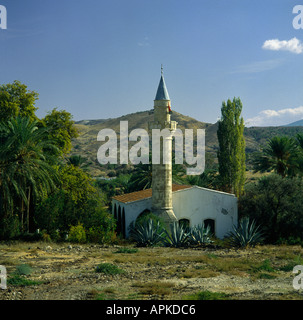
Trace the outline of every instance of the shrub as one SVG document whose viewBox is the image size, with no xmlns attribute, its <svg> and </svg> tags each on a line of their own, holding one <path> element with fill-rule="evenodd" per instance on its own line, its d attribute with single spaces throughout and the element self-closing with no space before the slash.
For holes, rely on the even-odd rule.
<svg viewBox="0 0 303 320">
<path fill-rule="evenodd" d="M 301 255 L 296 256 L 294 259 L 293 259 L 289 261 L 286 265 L 283 265 L 283 266 L 279 268 L 279 270 L 287 272 L 292 271 L 295 266 L 298 265 L 303 265 L 303 257 L 302 259 Z"/>
<path fill-rule="evenodd" d="M 17 266 L 16 267 L 16 274 L 19 275 L 28 275 L 32 273 L 32 268 L 27 264 L 21 264 Z"/>
<path fill-rule="evenodd" d="M 38 285 L 44 282 L 40 281 L 37 281 L 26 278 L 32 273 L 33 269 L 27 264 L 21 264 L 17 266 L 15 272 L 11 274 L 7 281 L 7 284 L 11 286 L 21 286 L 21 287 L 33 285 Z"/>
<path fill-rule="evenodd" d="M 159 221 L 160 228 L 164 230 L 166 229 L 166 226 L 163 220 L 158 216 L 152 213 L 150 210 L 146 209 L 138 216 L 135 222 L 136 225 L 147 223 L 151 219 L 156 225 Z"/>
<path fill-rule="evenodd" d="M 10 239 L 18 237 L 21 233 L 21 225 L 19 219 L 17 215 L 11 215 L 7 217 L 3 217 L 1 212 L 0 217 L 0 240 L 3 239 Z"/>
<path fill-rule="evenodd" d="M 291 236 L 285 239 L 286 238 L 279 238 L 276 242 L 277 245 L 285 244 L 288 245 L 299 245 L 303 246 L 303 240 L 299 237 L 295 237 Z"/>
<path fill-rule="evenodd" d="M 41 235 L 42 239 L 41 237 L 42 241 L 47 242 L 51 242 L 51 236 L 44 230 L 42 230 Z"/>
<path fill-rule="evenodd" d="M 290 237 L 303 240 L 303 217 L 302 213 L 303 203 L 303 182 L 302 178 L 283 178 L 276 174 L 272 174 L 261 178 L 256 182 L 247 184 L 245 188 L 245 194 L 239 198 L 239 217 L 247 216 L 254 220 L 259 224 L 263 226 L 263 230 L 266 237 L 266 241 L 270 243 L 275 243 L 279 239 L 289 239 Z"/>
<path fill-rule="evenodd" d="M 196 245 L 202 245 L 209 244 L 213 242 L 210 238 L 211 236 L 210 226 L 209 226 L 206 228 L 204 228 L 204 224 L 197 226 L 195 226 L 190 229 L 189 240 L 191 244 Z"/>
<path fill-rule="evenodd" d="M 220 292 L 202 291 L 195 294 L 187 296 L 184 297 L 185 300 L 224 300 L 228 299 L 228 295 L 224 293 Z"/>
<path fill-rule="evenodd" d="M 86 233 L 84 228 L 82 224 L 78 224 L 77 226 L 71 226 L 70 229 L 69 236 L 69 240 L 72 242 L 81 243 L 85 243 L 86 241 Z"/>
<path fill-rule="evenodd" d="M 175 222 L 170 225 L 170 232 L 165 231 L 166 235 L 166 238 L 163 238 L 163 242 L 165 246 L 176 247 L 183 247 L 188 245 L 189 243 L 189 238 L 190 234 L 187 230 L 187 228 L 182 225 L 181 224 L 180 226 L 178 222 Z"/>
<path fill-rule="evenodd" d="M 13 286 L 21 286 L 21 287 L 34 285 L 38 285 L 44 283 L 41 281 L 39 281 L 28 279 L 16 274 L 15 274 L 11 276 L 13 277 L 8 278 L 7 283 L 8 285 Z"/>
<path fill-rule="evenodd" d="M 109 230 L 105 228 L 101 225 L 102 226 L 93 227 L 89 228 L 89 229 L 86 233 L 88 242 L 104 244 L 105 243 L 109 243 L 113 242 L 115 237 L 115 233 L 114 230 Z"/>
<path fill-rule="evenodd" d="M 137 244 L 137 246 L 143 247 L 154 246 L 158 244 L 163 241 L 164 232 L 163 228 L 160 226 L 160 222 L 155 223 L 154 220 L 150 219 L 149 220 L 141 224 L 137 224 L 133 223 L 130 225 L 130 236 Z"/>
<path fill-rule="evenodd" d="M 239 223 L 239 227 L 233 226 L 233 231 L 232 231 L 227 235 L 230 237 L 229 242 L 232 246 L 244 248 L 245 247 L 252 246 L 252 247 L 259 243 L 263 240 L 263 235 L 261 231 L 260 230 L 260 226 L 256 225 L 255 221 L 250 222 L 248 217 L 244 217 Z"/>
<path fill-rule="evenodd" d="M 160 296 L 168 295 L 172 294 L 175 284 L 170 282 L 158 281 L 153 281 L 149 282 L 137 282 L 132 284 L 132 287 L 138 288 L 139 292 L 144 295 L 162 295 Z"/>
<path fill-rule="evenodd" d="M 99 273 L 103 273 L 109 275 L 114 275 L 124 273 L 124 270 L 123 270 L 119 268 L 115 265 L 108 263 L 100 263 L 96 268 L 96 272 Z"/>
<path fill-rule="evenodd" d="M 128 254 L 137 253 L 138 251 L 138 249 L 134 248 L 129 248 L 123 247 L 121 248 L 120 248 L 116 251 L 113 253 L 121 253 Z"/>
</svg>

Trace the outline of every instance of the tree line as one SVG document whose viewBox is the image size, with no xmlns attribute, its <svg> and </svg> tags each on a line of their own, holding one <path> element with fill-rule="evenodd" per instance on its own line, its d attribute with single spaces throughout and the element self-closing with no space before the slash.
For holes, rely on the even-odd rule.
<svg viewBox="0 0 303 320">
<path fill-rule="evenodd" d="M 52 109 L 42 120 L 37 117 L 35 104 L 38 98 L 38 93 L 28 90 L 27 86 L 18 81 L 0 86 L 0 235 L 0 239 L 16 238 L 33 233 L 38 237 L 59 239 L 74 226 L 80 225 L 88 234 L 91 239 L 101 242 L 114 237 L 115 222 L 105 208 L 104 197 L 100 191 L 93 185 L 93 180 L 81 167 L 81 158 L 67 156 L 72 148 L 72 139 L 77 137 L 78 133 L 74 126 L 71 114 L 64 110 Z M 36 229 L 42 231 L 37 234 Z"/>
<path fill-rule="evenodd" d="M 94 179 L 85 171 L 90 164 L 80 155 L 70 156 L 72 141 L 78 134 L 70 113 L 64 110 L 53 109 L 43 118 L 39 119 L 36 114 L 37 109 L 35 105 L 38 98 L 38 93 L 28 90 L 27 86 L 16 80 L 13 84 L 0 85 L 0 239 L 18 238 L 33 235 L 40 238 L 58 240 L 63 239 L 67 234 L 78 241 L 92 241 L 101 243 L 111 241 L 116 237 L 115 221 L 111 214 L 111 198 L 115 195 L 150 188 L 152 180 L 152 165 L 138 165 L 134 168 L 115 171 L 115 179 L 109 180 Z M 217 159 L 206 157 L 206 169 L 200 176 L 186 176 L 184 166 L 173 164 L 173 183 L 190 184 L 237 194 L 239 201 L 239 218 L 248 217 L 255 220 L 265 231 L 268 241 L 272 243 L 287 241 L 302 243 L 303 238 L 302 198 L 303 188 L 302 178 L 303 172 L 303 134 L 298 133 L 295 137 L 277 136 L 272 137 L 264 148 L 254 155 L 252 160 L 254 172 L 262 172 L 262 178 L 247 182 L 246 175 L 246 162 L 243 118 L 241 114 L 243 106 L 239 97 L 222 103 L 217 133 L 219 145 Z"/>
</svg>

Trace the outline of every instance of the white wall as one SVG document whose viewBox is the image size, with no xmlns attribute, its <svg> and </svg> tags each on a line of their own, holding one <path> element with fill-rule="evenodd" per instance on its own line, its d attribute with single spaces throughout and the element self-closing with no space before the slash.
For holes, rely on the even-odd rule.
<svg viewBox="0 0 303 320">
<path fill-rule="evenodd" d="M 190 219 L 190 226 L 199 225 L 206 219 L 215 219 L 215 236 L 222 239 L 232 228 L 233 224 L 237 224 L 238 211 L 237 208 L 237 199 L 234 195 L 195 186 L 195 187 L 174 192 L 173 195 L 173 209 L 177 219 Z M 222 213 L 222 208 L 224 213 Z"/>
<path fill-rule="evenodd" d="M 126 239 L 129 235 L 129 231 L 128 228 L 131 222 L 135 220 L 138 216 L 141 213 L 146 209 L 151 210 L 152 202 L 152 198 L 145 198 L 147 199 L 140 200 L 133 202 L 127 203 L 123 203 L 116 200 L 113 200 L 112 205 L 112 214 L 114 214 L 114 205 L 117 205 L 117 213 L 119 204 L 121 208 L 121 213 L 123 208 L 124 208 L 125 212 L 125 224 L 126 228 L 125 233 L 126 231 Z"/>
<path fill-rule="evenodd" d="M 237 199 L 234 195 L 209 189 L 194 186 L 194 187 L 173 192 L 173 210 L 178 220 L 183 219 L 189 219 L 191 227 L 195 225 L 201 225 L 205 219 L 211 219 L 215 220 L 215 236 L 222 239 L 232 228 L 233 224 L 237 224 L 238 215 L 237 204 Z M 147 198 L 145 199 L 128 203 L 123 203 L 113 199 L 113 209 L 112 213 L 114 214 L 114 205 L 117 205 L 117 213 L 119 204 L 122 211 L 123 207 L 125 211 L 126 238 L 129 234 L 128 227 L 130 223 L 136 219 L 140 213 L 147 209 L 151 210 L 152 204 L 152 198 Z"/>
</svg>

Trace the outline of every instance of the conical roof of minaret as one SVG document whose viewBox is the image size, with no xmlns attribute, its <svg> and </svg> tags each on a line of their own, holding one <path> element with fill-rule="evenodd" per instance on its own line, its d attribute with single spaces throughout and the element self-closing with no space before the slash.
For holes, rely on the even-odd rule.
<svg viewBox="0 0 303 320">
<path fill-rule="evenodd" d="M 155 100 L 170 100 L 166 86 L 164 79 L 163 73 L 163 69 L 161 72 L 161 76 L 160 81 L 157 92 Z"/>
</svg>

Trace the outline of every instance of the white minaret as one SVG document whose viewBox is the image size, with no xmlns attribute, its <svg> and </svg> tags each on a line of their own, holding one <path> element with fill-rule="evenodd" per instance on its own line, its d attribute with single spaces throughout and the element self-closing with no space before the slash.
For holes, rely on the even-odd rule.
<svg viewBox="0 0 303 320">
<path fill-rule="evenodd" d="M 164 143 L 171 160 L 172 140 L 172 135 L 164 137 L 160 144 L 160 164 L 152 164 L 152 212 L 160 217 L 168 224 L 174 221 L 178 221 L 173 211 L 172 196 L 172 161 L 168 164 L 163 164 L 163 143 Z M 165 83 L 163 75 L 163 68 L 161 65 L 161 76 L 155 100 L 154 101 L 154 121 L 149 123 L 149 129 L 159 129 L 161 130 L 166 128 L 170 130 L 171 132 L 175 130 L 177 124 L 175 121 L 171 121 L 171 117 L 170 100 Z"/>
</svg>

